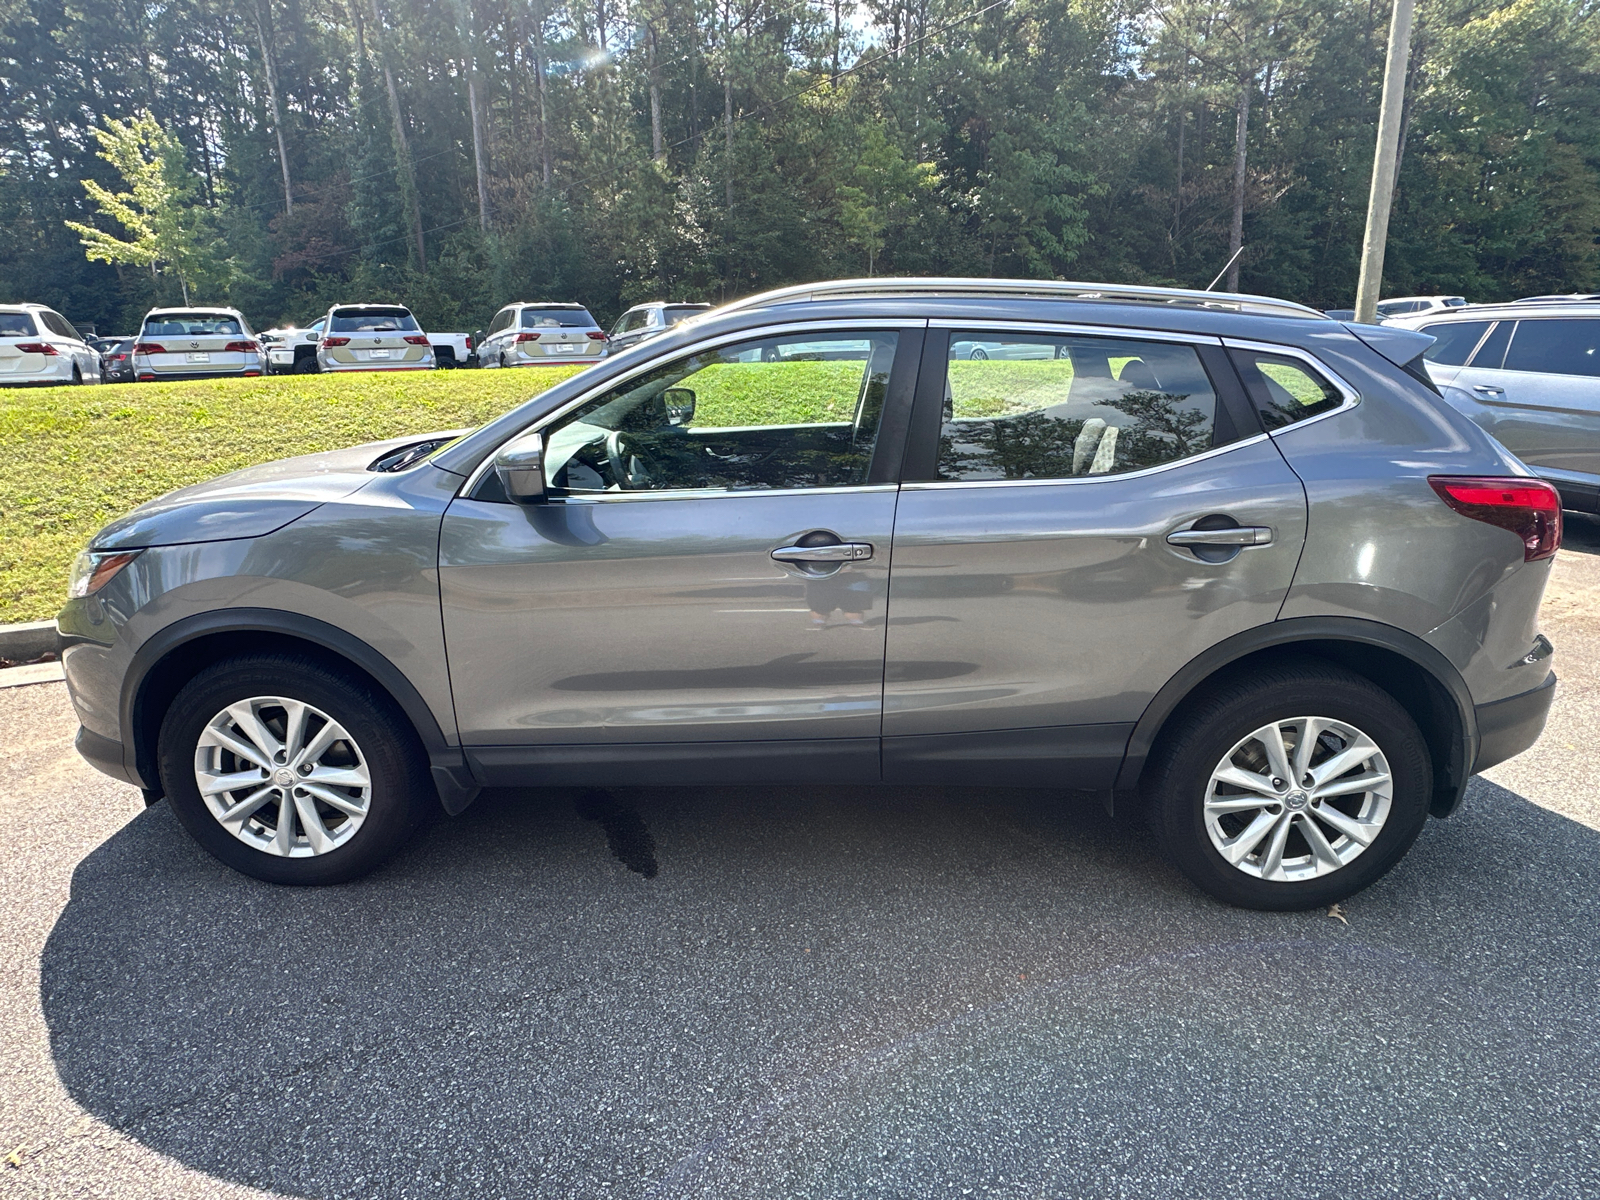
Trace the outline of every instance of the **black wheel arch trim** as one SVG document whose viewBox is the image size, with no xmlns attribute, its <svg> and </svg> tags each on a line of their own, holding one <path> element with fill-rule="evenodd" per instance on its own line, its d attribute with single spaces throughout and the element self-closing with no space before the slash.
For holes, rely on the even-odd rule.
<svg viewBox="0 0 1600 1200">
<path fill-rule="evenodd" d="M 1452 702 L 1459 735 L 1442 756 L 1447 769 L 1443 778 L 1436 778 L 1431 810 L 1434 816 L 1449 816 L 1459 805 L 1478 753 L 1479 737 L 1476 706 L 1461 674 L 1440 651 L 1415 635 L 1380 622 L 1356 618 L 1331 616 L 1289 618 L 1252 628 L 1208 648 L 1175 674 L 1154 696 L 1135 725 L 1116 783 L 1116 792 L 1136 793 L 1146 761 L 1166 721 L 1195 690 L 1227 666 L 1266 649 L 1292 649 L 1296 644 L 1338 642 L 1390 651 L 1408 660 L 1439 685 Z"/>
<path fill-rule="evenodd" d="M 453 816 L 470 805 L 478 792 L 459 746 L 450 744 L 435 714 L 411 682 L 389 659 L 364 641 L 335 626 L 302 614 L 266 608 L 227 608 L 185 617 L 159 630 L 138 647 L 125 674 L 119 704 L 119 723 L 132 774 L 141 787 L 159 787 L 153 742 L 141 709 L 153 669 L 181 647 L 204 637 L 227 633 L 280 635 L 306 642 L 344 658 L 369 675 L 399 705 L 425 750 L 442 805 Z"/>
</svg>

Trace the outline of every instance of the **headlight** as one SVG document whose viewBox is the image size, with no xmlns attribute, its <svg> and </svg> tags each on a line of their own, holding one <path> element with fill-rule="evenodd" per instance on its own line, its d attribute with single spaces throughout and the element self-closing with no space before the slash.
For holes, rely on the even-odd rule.
<svg viewBox="0 0 1600 1200">
<path fill-rule="evenodd" d="M 140 554 L 141 550 L 111 552 L 96 552 L 85 550 L 77 556 L 70 571 L 68 594 L 70 598 L 82 598 L 95 593 L 107 584 L 127 565 Z"/>
</svg>

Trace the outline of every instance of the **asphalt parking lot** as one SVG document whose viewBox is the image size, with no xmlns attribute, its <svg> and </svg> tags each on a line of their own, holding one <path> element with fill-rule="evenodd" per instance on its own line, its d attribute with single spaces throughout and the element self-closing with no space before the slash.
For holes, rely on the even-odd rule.
<svg viewBox="0 0 1600 1200">
<path fill-rule="evenodd" d="M 1540 748 L 1476 781 L 1460 815 L 1430 825 L 1402 866 L 1335 916 L 1231 911 L 1204 898 L 1163 862 L 1146 832 L 1049 795 L 976 790 L 627 790 L 602 807 L 575 793 L 498 793 L 421 836 L 393 867 L 360 884 L 316 891 L 277 890 L 226 871 L 191 844 L 170 815 L 77 761 L 63 684 L 0 690 L 0 1195 L 179 1198 L 270 1193 L 310 1197 L 1583 1197 L 1600 1191 L 1600 752 L 1600 522 L 1574 518 L 1547 600 L 1545 626 L 1560 654 L 1558 706 Z"/>
</svg>

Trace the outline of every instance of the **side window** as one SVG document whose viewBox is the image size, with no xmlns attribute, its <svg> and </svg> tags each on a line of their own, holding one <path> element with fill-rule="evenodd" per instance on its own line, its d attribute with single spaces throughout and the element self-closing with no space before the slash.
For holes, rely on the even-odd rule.
<svg viewBox="0 0 1600 1200">
<path fill-rule="evenodd" d="M 1504 370 L 1600 377 L 1600 319 L 1589 318 L 1525 319 L 1519 321 L 1504 360 Z"/>
<path fill-rule="evenodd" d="M 51 310 L 42 310 L 39 315 L 51 333 L 70 339 L 76 339 L 78 336 L 76 332 L 63 316 Z"/>
<path fill-rule="evenodd" d="M 769 490 L 866 484 L 897 340 L 894 332 L 849 332 L 762 338 L 697 353 L 631 380 L 564 417 L 546 436 L 546 473 L 552 488 L 572 494 L 675 489 Z"/>
<path fill-rule="evenodd" d="M 1250 351 L 1233 350 L 1232 355 L 1264 425 L 1270 430 L 1282 427 L 1339 408 L 1345 401 L 1344 395 L 1310 365 L 1297 358 Z"/>
<path fill-rule="evenodd" d="M 1423 352 L 1423 356 L 1426 361 L 1448 366 L 1464 366 L 1491 323 L 1486 321 L 1444 322 L 1421 327 L 1420 332 L 1434 336 L 1437 340 Z"/>
<path fill-rule="evenodd" d="M 1499 321 L 1494 327 L 1473 355 L 1470 364 L 1473 368 L 1488 369 L 1501 369 L 1516 321 Z"/>
<path fill-rule="evenodd" d="M 948 353 L 945 407 L 937 465 L 938 479 L 976 481 L 1061 478 L 1118 473 L 1175 461 L 1212 448 L 1217 398 L 1197 353 L 1191 346 L 1166 342 L 973 331 L 952 333 Z"/>
<path fill-rule="evenodd" d="M 488 330 L 490 334 L 496 333 L 508 327 L 511 323 L 516 311 L 512 309 L 505 309 L 496 314 Z"/>
</svg>

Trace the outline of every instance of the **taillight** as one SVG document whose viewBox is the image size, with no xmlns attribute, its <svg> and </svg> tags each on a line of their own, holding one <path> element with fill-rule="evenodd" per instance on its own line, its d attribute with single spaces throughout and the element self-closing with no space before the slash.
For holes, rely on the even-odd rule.
<svg viewBox="0 0 1600 1200">
<path fill-rule="evenodd" d="M 540 334 L 536 332 L 524 332 L 518 334 L 515 339 L 516 343 L 534 342 L 539 340 Z"/>
<path fill-rule="evenodd" d="M 321 340 L 320 345 L 323 348 L 343 347 L 349 344 L 350 339 L 346 337 L 326 337 Z"/>
<path fill-rule="evenodd" d="M 430 343 L 425 335 L 409 335 L 404 337 L 405 342 L 412 345 L 426 346 Z"/>
<path fill-rule="evenodd" d="M 40 354 L 48 356 L 57 356 L 58 352 L 51 344 L 42 342 L 15 343 L 15 349 L 22 353 Z"/>
<path fill-rule="evenodd" d="M 590 331 L 587 335 L 590 340 L 606 341 L 608 337 L 606 333 L 599 331 Z"/>
<path fill-rule="evenodd" d="M 469 351 L 474 348 L 474 342 L 471 335 L 465 335 L 465 349 Z"/>
<path fill-rule="evenodd" d="M 166 353 L 165 349 L 161 344 L 144 342 L 139 342 L 134 345 L 133 350 L 133 354 L 143 354 L 145 355 Z"/>
<path fill-rule="evenodd" d="M 1523 540 L 1525 562 L 1552 557 L 1560 546 L 1562 527 L 1560 495 L 1554 486 L 1542 480 L 1519 477 L 1473 477 L 1429 476 L 1429 484 L 1451 508 L 1467 517 L 1504 528 L 1518 535 Z"/>
<path fill-rule="evenodd" d="M 224 348 L 224 352 L 259 353 L 259 347 L 256 342 L 247 340 L 228 342 Z"/>
</svg>

